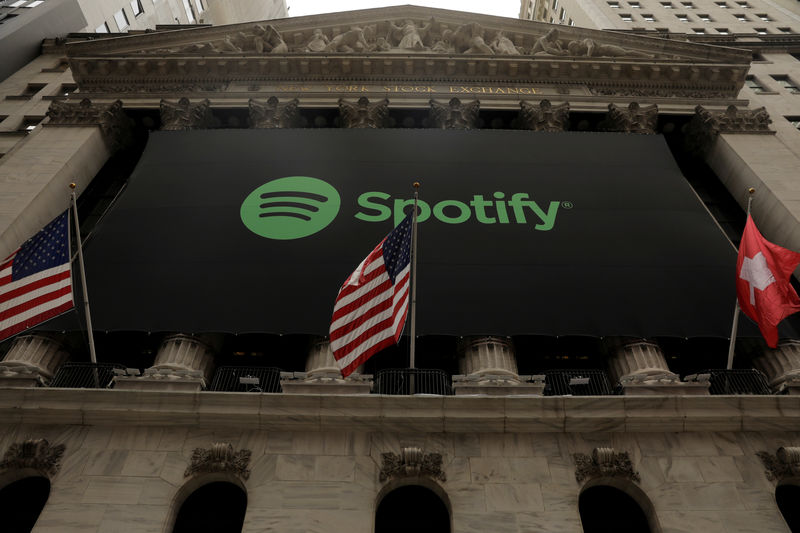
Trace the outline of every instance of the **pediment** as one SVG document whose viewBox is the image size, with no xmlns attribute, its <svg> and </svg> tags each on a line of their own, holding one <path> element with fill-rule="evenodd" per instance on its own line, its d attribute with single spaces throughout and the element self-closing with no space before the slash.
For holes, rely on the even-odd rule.
<svg viewBox="0 0 800 533">
<path fill-rule="evenodd" d="M 741 87 L 751 57 L 747 51 L 680 41 L 416 6 L 399 6 L 213 27 L 205 27 L 131 35 L 69 44 L 67 50 L 77 82 L 91 84 L 115 78 L 172 77 L 215 79 L 238 79 L 249 75 L 255 79 L 315 77 L 367 79 L 372 76 L 421 79 L 502 80 L 509 83 L 534 78 L 560 80 L 651 80 L 691 81 L 705 90 L 734 94 Z"/>
</svg>

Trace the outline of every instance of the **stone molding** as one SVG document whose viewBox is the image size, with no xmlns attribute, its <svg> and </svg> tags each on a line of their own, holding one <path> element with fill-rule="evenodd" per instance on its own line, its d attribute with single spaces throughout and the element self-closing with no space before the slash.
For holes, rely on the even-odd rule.
<svg viewBox="0 0 800 533">
<path fill-rule="evenodd" d="M 636 102 L 631 102 L 627 108 L 622 108 L 613 103 L 608 105 L 608 112 L 605 118 L 599 123 L 598 128 L 601 131 L 620 132 L 642 134 L 655 134 L 657 125 L 658 115 L 658 106 L 654 104 L 642 107 Z"/>
<path fill-rule="evenodd" d="M 187 97 L 182 97 L 176 102 L 172 102 L 162 99 L 160 102 L 161 124 L 161 129 L 165 131 L 179 131 L 211 128 L 214 124 L 214 118 L 210 106 L 210 102 L 207 98 L 193 105 Z"/>
<path fill-rule="evenodd" d="M 480 103 L 478 99 L 471 102 L 462 103 L 460 99 L 454 97 L 446 104 L 442 104 L 434 100 L 430 100 L 430 109 L 429 118 L 431 123 L 431 127 L 439 129 L 474 129 L 478 127 Z"/>
<path fill-rule="evenodd" d="M 131 124 L 124 112 L 122 102 L 117 100 L 110 104 L 95 104 L 89 98 L 84 98 L 78 103 L 56 100 L 52 101 L 46 113 L 50 120 L 43 125 L 47 127 L 64 126 L 72 127 L 87 126 L 99 126 L 107 143 L 114 149 L 120 148 L 128 144 L 131 137 Z"/>
<path fill-rule="evenodd" d="M 0 470 L 9 469 L 18 469 L 31 468 L 49 478 L 53 478 L 58 472 L 61 466 L 60 462 L 65 450 L 65 445 L 61 444 L 53 446 L 45 439 L 29 439 L 22 442 L 14 443 L 9 447 L 0 463 Z"/>
<path fill-rule="evenodd" d="M 599 447 L 592 450 L 591 456 L 581 453 L 574 453 L 573 458 L 576 466 L 575 477 L 578 482 L 582 482 L 587 479 L 606 477 L 624 478 L 639 483 L 641 480 L 639 474 L 633 467 L 628 452 L 617 452 L 612 448 Z"/>
<path fill-rule="evenodd" d="M 296 126 L 299 118 L 298 109 L 299 100 L 296 98 L 281 104 L 276 96 L 271 96 L 264 102 L 253 99 L 248 100 L 250 127 L 254 129 L 263 129 L 290 128 Z"/>
<path fill-rule="evenodd" d="M 249 464 L 252 452 L 246 449 L 235 451 L 231 443 L 213 443 L 210 449 L 195 448 L 192 455 L 190 464 L 184 473 L 184 478 L 199 474 L 218 473 L 229 473 L 247 480 L 250 475 Z"/>
<path fill-rule="evenodd" d="M 781 447 L 777 449 L 775 456 L 765 451 L 760 451 L 756 453 L 765 468 L 765 474 L 768 480 L 780 482 L 790 479 L 800 477 L 800 447 Z"/>
<path fill-rule="evenodd" d="M 343 99 L 339 99 L 338 103 L 342 127 L 347 128 L 382 128 L 386 126 L 389 110 L 388 105 L 390 100 L 384 99 L 376 103 L 371 103 L 367 97 L 360 97 L 356 103 L 349 102 Z"/>
<path fill-rule="evenodd" d="M 762 355 L 753 360 L 754 365 L 767 376 L 771 388 L 777 392 L 786 392 L 791 395 L 800 393 L 797 382 L 800 377 L 800 340 L 785 340 L 778 343 L 777 348 L 773 349 L 767 348 Z"/>
<path fill-rule="evenodd" d="M 382 482 L 392 478 L 421 477 L 428 477 L 441 481 L 446 481 L 446 475 L 442 468 L 442 455 L 438 453 L 424 453 L 420 447 L 403 447 L 399 455 L 391 452 L 382 454 L 383 463 L 380 472 L 379 477 Z"/>
<path fill-rule="evenodd" d="M 54 375 L 60 366 L 69 358 L 69 354 L 61 344 L 48 336 L 39 334 L 28 334 L 16 337 L 11 347 L 0 363 L 0 385 L 7 384 L 13 386 L 30 386 L 45 385 Z"/>
<path fill-rule="evenodd" d="M 733 105 L 728 106 L 725 111 L 711 111 L 698 104 L 695 108 L 695 114 L 687 125 L 684 134 L 684 142 L 687 149 L 696 155 L 701 156 L 708 152 L 714 142 L 720 134 L 763 134 L 773 135 L 777 132 L 768 128 L 772 121 L 764 106 L 753 110 L 747 109 L 740 109 Z"/>
<path fill-rule="evenodd" d="M 518 118 L 519 129 L 538 131 L 555 132 L 566 131 L 569 127 L 569 103 L 566 102 L 553 106 L 549 100 L 545 99 L 538 105 L 529 103 L 525 101 L 520 102 L 520 110 Z"/>
</svg>

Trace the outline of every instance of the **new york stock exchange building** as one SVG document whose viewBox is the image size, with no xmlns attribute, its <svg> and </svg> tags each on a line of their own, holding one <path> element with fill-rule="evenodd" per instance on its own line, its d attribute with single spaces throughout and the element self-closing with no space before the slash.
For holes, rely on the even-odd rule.
<svg viewBox="0 0 800 533">
<path fill-rule="evenodd" d="M 769 240 L 800 251 L 796 178 L 800 151 L 774 129 L 768 112 L 739 97 L 753 54 L 742 48 L 405 6 L 214 27 L 204 26 L 45 41 L 41 56 L 4 83 L 67 87 L 28 115 L 32 127 L 1 135 L 0 247 L 8 254 L 69 206 L 70 183 L 76 184 L 97 362 L 90 363 L 80 275 L 73 269 L 75 309 L 4 343 L 0 375 L 0 530 L 44 532 L 494 532 L 799 532 L 800 488 L 800 337 L 790 319 L 782 323 L 778 348 L 767 348 L 754 324 L 742 317 L 732 370 L 724 371 L 735 301 L 736 250 L 751 186 L 753 218 Z M 414 182 L 419 182 L 419 203 L 415 369 L 409 369 L 409 325 L 401 342 L 380 352 L 347 378 L 341 376 L 326 338 L 336 295 L 346 277 L 413 207 Z"/>
</svg>

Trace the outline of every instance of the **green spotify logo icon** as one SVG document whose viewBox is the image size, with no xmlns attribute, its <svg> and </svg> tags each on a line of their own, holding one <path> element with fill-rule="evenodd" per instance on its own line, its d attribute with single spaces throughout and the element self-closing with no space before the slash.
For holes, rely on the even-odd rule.
<svg viewBox="0 0 800 533">
<path fill-rule="evenodd" d="M 250 193 L 245 199 L 240 210 L 241 220 L 250 231 L 262 237 L 278 240 L 289 240 L 301 238 L 314 234 L 328 226 L 336 217 L 340 209 L 341 201 L 338 191 L 325 181 L 312 177 L 294 176 L 275 179 L 262 185 Z"/>
</svg>

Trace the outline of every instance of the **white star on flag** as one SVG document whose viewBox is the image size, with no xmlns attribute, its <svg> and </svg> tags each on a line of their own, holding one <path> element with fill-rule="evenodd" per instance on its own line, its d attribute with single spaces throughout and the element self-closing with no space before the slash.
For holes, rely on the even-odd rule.
<svg viewBox="0 0 800 533">
<path fill-rule="evenodd" d="M 745 257 L 744 258 L 739 277 L 749 283 L 750 304 L 755 306 L 755 296 L 754 289 L 763 290 L 776 281 L 773 274 L 768 267 L 766 259 L 762 252 L 759 251 L 753 258 Z"/>
</svg>

